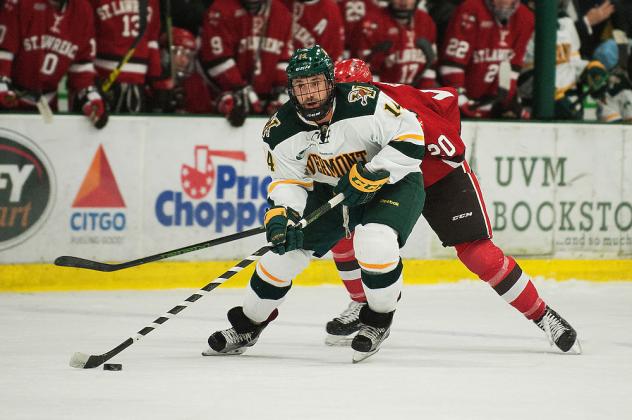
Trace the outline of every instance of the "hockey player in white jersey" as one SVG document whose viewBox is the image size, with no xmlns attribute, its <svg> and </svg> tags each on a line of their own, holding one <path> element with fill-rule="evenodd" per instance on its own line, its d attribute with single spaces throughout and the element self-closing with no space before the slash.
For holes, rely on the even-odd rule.
<svg viewBox="0 0 632 420">
<path fill-rule="evenodd" d="M 559 6 L 558 26 L 556 34 L 555 98 L 555 119 L 582 119 L 583 113 L 581 82 L 582 75 L 589 61 L 583 59 L 580 54 L 580 39 L 572 19 L 565 14 L 565 2 L 561 2 Z M 533 86 L 535 63 L 535 35 L 533 35 L 528 43 L 525 55 L 523 69 L 518 81 L 518 87 L 527 115 L 529 115 L 533 96 Z"/>
<path fill-rule="evenodd" d="M 203 355 L 240 354 L 257 341 L 261 332 L 278 314 L 277 307 L 282 303 L 296 276 L 307 267 L 312 256 L 321 257 L 343 237 L 355 229 L 354 244 L 368 303 L 360 313 L 362 327 L 352 343 L 354 362 L 362 360 L 378 351 L 381 344 L 388 336 L 402 286 L 402 263 L 399 250 L 404 244 L 421 213 L 425 197 L 420 165 L 425 149 L 423 130 L 415 115 L 401 106 L 373 85 L 360 83 L 335 83 L 333 62 L 322 48 L 317 45 L 294 53 L 287 68 L 289 100 L 268 121 L 263 130 L 264 154 L 272 180 L 268 190 L 269 209 L 265 216 L 266 236 L 273 246 L 272 253 L 265 254 L 258 263 L 246 290 L 243 305 L 227 311 L 231 328 L 213 333 L 208 340 L 209 348 Z M 308 214 L 339 193 L 344 193 L 343 206 L 336 207 L 302 230 L 292 225 L 304 214 Z"/>
</svg>

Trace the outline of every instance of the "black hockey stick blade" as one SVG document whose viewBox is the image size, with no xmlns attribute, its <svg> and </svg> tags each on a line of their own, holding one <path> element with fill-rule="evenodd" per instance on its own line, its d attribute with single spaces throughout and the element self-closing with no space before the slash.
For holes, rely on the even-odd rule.
<svg viewBox="0 0 632 420">
<path fill-rule="evenodd" d="M 72 256 L 61 256 L 54 260 L 54 264 L 60 266 L 87 269 L 104 272 L 110 272 L 128 268 L 172 257 L 191 252 L 226 243 L 265 232 L 265 227 L 261 226 L 255 228 L 218 238 L 153 255 L 117 264 L 112 264 L 90 260 Z"/>
<path fill-rule="evenodd" d="M 416 47 L 420 49 L 425 56 L 425 65 L 418 73 L 411 84 L 411 85 L 415 87 L 419 84 L 427 70 L 432 67 L 436 59 L 436 54 L 432 45 L 430 41 L 426 38 L 418 38 L 415 42 Z"/>
<path fill-rule="evenodd" d="M 101 355 L 90 355 L 80 352 L 74 353 L 69 363 L 71 367 L 83 369 L 88 369 L 98 367 L 112 358 L 134 343 L 134 339 L 130 337 L 118 346 L 115 348 Z"/>
<path fill-rule="evenodd" d="M 55 259 L 54 264 L 58 266 L 81 268 L 105 272 L 116 271 L 116 264 L 110 264 L 94 261 L 72 256 L 61 256 Z"/>
<path fill-rule="evenodd" d="M 426 65 L 429 66 L 434 62 L 436 58 L 436 54 L 433 47 L 431 42 L 427 38 L 419 38 L 415 41 L 415 45 L 423 52 L 426 57 Z"/>
</svg>

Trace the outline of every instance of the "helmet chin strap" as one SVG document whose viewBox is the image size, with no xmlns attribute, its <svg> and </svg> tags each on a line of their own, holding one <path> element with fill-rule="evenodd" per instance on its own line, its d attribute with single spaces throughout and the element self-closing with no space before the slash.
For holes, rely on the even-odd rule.
<svg viewBox="0 0 632 420">
<path fill-rule="evenodd" d="M 308 109 L 300 105 L 296 108 L 301 115 L 305 119 L 313 122 L 317 122 L 325 117 L 330 110 L 332 106 L 333 100 L 328 100 L 324 102 L 320 107 Z"/>
</svg>

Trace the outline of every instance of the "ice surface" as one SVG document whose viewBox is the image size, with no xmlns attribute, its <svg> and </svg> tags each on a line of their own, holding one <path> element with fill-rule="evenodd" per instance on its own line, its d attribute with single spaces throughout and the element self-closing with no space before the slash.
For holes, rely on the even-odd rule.
<svg viewBox="0 0 632 420">
<path fill-rule="evenodd" d="M 447 285 L 406 287 L 389 339 L 378 354 L 353 366 L 351 349 L 324 346 L 324 323 L 348 305 L 342 287 L 294 287 L 281 309 L 279 318 L 265 331 L 256 346 L 240 357 L 201 357 L 209 333 L 228 327 L 224 312 L 241 302 L 241 290 L 219 288 L 110 361 L 124 364 L 121 372 L 73 369 L 67 363 L 75 350 L 98 355 L 111 349 L 191 294 L 189 290 L 149 292 L 100 292 L 21 294 L 0 294 L 0 419 L 254 419 L 417 419 L 500 420 L 632 419 L 632 283 L 537 282 L 542 296 L 579 331 L 585 353 L 579 357 L 552 353 L 543 334 L 482 283 L 469 282 Z"/>
</svg>

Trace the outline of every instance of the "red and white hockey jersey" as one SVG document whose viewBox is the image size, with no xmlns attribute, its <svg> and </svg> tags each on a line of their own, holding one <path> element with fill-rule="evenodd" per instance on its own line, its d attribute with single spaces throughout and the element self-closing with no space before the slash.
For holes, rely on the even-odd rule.
<svg viewBox="0 0 632 420">
<path fill-rule="evenodd" d="M 201 35 L 201 45 L 199 56 L 206 74 L 224 91 L 234 90 L 248 84 L 252 85 L 257 94 L 265 97 L 276 87 L 285 87 L 287 83 L 286 69 L 292 50 L 292 18 L 290 13 L 280 0 L 270 0 L 259 14 L 251 15 L 242 6 L 239 0 L 216 0 L 205 13 Z"/>
<path fill-rule="evenodd" d="M 316 44 L 320 45 L 327 52 L 334 62 L 340 60 L 343 54 L 345 33 L 342 18 L 338 6 L 334 0 L 310 0 L 306 1 L 294 0 L 284 0 L 284 4 L 292 14 L 293 24 L 293 30 L 292 28 L 294 48 L 309 48 Z"/>
<path fill-rule="evenodd" d="M 374 82 L 381 90 L 405 108 L 415 113 L 422 126 L 426 149 L 421 166 L 424 179 L 424 188 L 428 187 L 441 179 L 461 165 L 465 158 L 465 151 L 466 147 L 460 136 L 461 125 L 457 91 L 452 88 L 445 88 L 426 90 L 419 90 L 407 85 L 393 84 Z"/>
<path fill-rule="evenodd" d="M 367 15 L 379 9 L 384 8 L 384 4 L 380 4 L 378 0 L 338 0 L 338 6 L 343 19 L 345 35 L 345 57 L 358 57 L 357 48 L 358 42 L 360 42 L 363 36 L 362 31 L 362 21 Z"/>
<path fill-rule="evenodd" d="M 97 57 L 94 64 L 100 78 L 106 78 L 115 68 L 128 51 L 134 39 L 138 35 L 139 25 L 138 0 L 90 0 L 94 10 L 94 18 L 96 25 Z M 147 25 L 144 34 L 136 48 L 133 57 L 122 68 L 116 82 L 138 84 L 144 84 L 147 78 L 158 78 L 161 73 L 159 46 L 158 42 L 160 30 L 160 12 L 158 0 L 148 0 Z"/>
<path fill-rule="evenodd" d="M 68 73 L 69 88 L 75 91 L 94 85 L 94 28 L 90 6 L 87 0 L 72 0 L 60 11 L 43 0 L 5 0 L 0 12 L 0 76 L 10 77 L 16 89 L 23 92 L 22 100 L 30 104 L 29 96 L 44 95 L 49 102 L 54 100 L 58 85 L 63 76 Z"/>
<path fill-rule="evenodd" d="M 368 12 L 362 22 L 362 31 L 363 35 L 358 42 L 358 57 L 368 62 L 374 75 L 384 82 L 411 84 L 417 87 L 429 88 L 436 86 L 436 73 L 426 54 L 418 45 L 421 40 L 432 49 L 432 55 L 436 57 L 436 25 L 430 16 L 422 10 L 416 10 L 414 15 L 409 24 L 403 25 L 393 18 L 387 8 L 376 8 Z M 375 48 L 380 45 L 385 45 L 383 49 Z"/>
<path fill-rule="evenodd" d="M 496 96 L 498 86 L 498 74 L 501 61 L 509 61 L 512 69 L 510 94 L 508 100 L 514 95 L 518 75 L 523 62 L 527 45 L 534 29 L 534 14 L 525 6 L 521 4 L 505 25 L 500 24 L 485 4 L 485 0 L 467 0 L 455 10 L 445 35 L 441 55 L 440 75 L 444 84 L 458 88 L 465 88 L 467 96 L 471 99 L 477 99 Z"/>
</svg>

